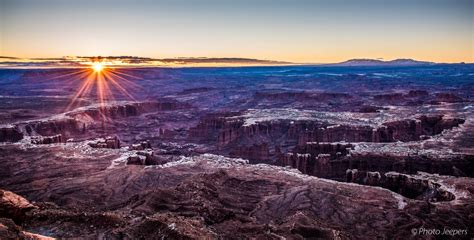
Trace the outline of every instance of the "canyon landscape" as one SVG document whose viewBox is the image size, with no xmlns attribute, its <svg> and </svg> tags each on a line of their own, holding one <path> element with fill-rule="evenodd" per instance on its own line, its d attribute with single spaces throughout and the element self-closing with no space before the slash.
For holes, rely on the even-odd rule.
<svg viewBox="0 0 474 240">
<path fill-rule="evenodd" d="M 472 239 L 474 232 L 474 64 L 442 64 L 404 59 L 389 61 L 355 59 L 338 64 L 235 67 L 197 67 L 177 68 L 155 67 L 127 67 L 114 69 L 38 68 L 0 68 L 0 233 L 1 239 L 365 239 Z M 442 233 L 424 234 L 433 229 Z"/>
</svg>

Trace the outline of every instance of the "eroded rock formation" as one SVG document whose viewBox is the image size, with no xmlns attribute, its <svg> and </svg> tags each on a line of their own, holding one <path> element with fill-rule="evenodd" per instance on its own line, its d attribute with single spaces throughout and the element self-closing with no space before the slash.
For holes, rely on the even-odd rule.
<svg viewBox="0 0 474 240">
<path fill-rule="evenodd" d="M 49 136 L 37 136 L 31 137 L 31 143 L 36 144 L 46 144 L 59 143 L 63 142 L 61 133 L 57 135 Z"/>
<path fill-rule="evenodd" d="M 144 113 L 160 111 L 168 111 L 185 108 L 189 108 L 188 104 L 181 103 L 171 100 L 164 99 L 154 102 L 129 102 L 101 105 L 101 104 L 84 107 L 68 112 L 55 115 L 47 118 L 16 123 L 11 126 L 0 127 L 0 142 L 15 142 L 21 140 L 24 135 L 31 136 L 46 136 L 61 135 L 65 138 L 84 135 L 88 130 L 97 128 L 102 129 L 106 126 L 105 122 L 109 122 L 117 119 L 137 116 Z"/>
<path fill-rule="evenodd" d="M 102 148 L 119 149 L 120 147 L 120 141 L 117 136 L 110 136 L 103 139 L 99 139 L 89 142 L 88 145 L 94 148 Z"/>
<path fill-rule="evenodd" d="M 0 127 L 0 142 L 16 142 L 22 139 L 23 137 L 23 135 L 16 127 L 12 126 L 6 126 L 4 127 Z"/>
<path fill-rule="evenodd" d="M 154 152 L 150 149 L 145 150 L 137 151 L 136 152 L 127 158 L 127 164 L 130 165 L 154 165 L 158 164 L 159 160 L 154 156 Z"/>
<path fill-rule="evenodd" d="M 35 207 L 23 210 L 15 204 L 0 209 L 18 209 L 0 215 L 0 238 L 33 238 L 31 232 L 65 239 L 284 239 L 413 239 L 412 228 L 460 229 L 467 233 L 452 238 L 472 238 L 474 155 L 472 92 L 472 65 L 374 68 L 311 66 L 232 68 L 120 69 L 138 77 L 132 80 L 138 86 L 127 88 L 137 101 L 133 102 L 111 88 L 114 98 L 98 104 L 95 94 L 82 97 L 71 105 L 71 96 L 83 83 L 74 77 L 56 78 L 72 72 L 66 69 L 0 69 L 0 142 L 0 187 L 21 195 Z M 89 141 L 103 136 L 117 136 L 116 138 Z"/>
<path fill-rule="evenodd" d="M 389 172 L 382 174 L 378 172 L 360 171 L 356 169 L 349 169 L 346 171 L 347 181 L 349 182 L 353 182 L 366 185 L 383 187 L 400 194 L 408 198 L 420 200 L 426 200 L 431 202 L 446 201 L 451 201 L 455 199 L 455 195 L 451 192 L 441 183 L 437 182 L 422 174 L 414 175 L 410 175 L 393 172 Z"/>
<path fill-rule="evenodd" d="M 49 194 L 36 196 L 40 208 L 28 215 L 23 224 L 25 229 L 33 232 L 41 230 L 55 237 L 105 237 L 150 238 L 156 236 L 168 238 L 264 238 L 280 237 L 303 239 L 313 237 L 351 239 L 399 238 L 411 236 L 411 229 L 419 227 L 435 228 L 440 221 L 448 228 L 458 227 L 472 231 L 472 226 L 468 225 L 469 213 L 473 210 L 471 180 L 429 174 L 430 181 L 418 180 L 414 177 L 391 173 L 386 175 L 388 183 L 399 188 L 391 190 L 344 183 L 310 177 L 292 169 L 265 165 L 251 165 L 242 160 L 225 158 L 221 156 L 205 154 L 200 156 L 190 157 L 158 167 L 143 169 L 135 168 L 119 168 L 101 172 L 107 182 L 99 185 L 91 185 L 95 181 L 86 175 L 77 177 L 77 181 L 56 184 L 64 184 L 65 189 L 54 187 Z M 430 200 L 445 201 L 442 205 L 416 200 L 419 196 L 430 196 Z M 426 187 L 424 192 L 412 198 L 411 191 L 419 184 Z M 52 197 L 62 206 L 42 202 Z M 443 200 L 441 196 L 453 196 L 456 201 Z M 445 194 L 444 188 L 450 188 L 454 195 Z M 93 207 L 88 207 L 87 201 L 98 203 Z M 369 174 L 376 184 L 377 174 Z M 437 194 L 424 194 L 436 188 Z M 106 197 L 108 201 L 94 201 Z M 409 196 L 398 195 L 397 190 Z M 442 220 L 449 215 L 449 222 Z M 355 223 L 360 227 L 354 228 Z"/>
<path fill-rule="evenodd" d="M 241 157 L 257 161 L 277 162 L 278 157 L 277 148 L 289 153 L 294 146 L 297 153 L 306 153 L 307 151 L 301 152 L 301 146 L 308 146 L 307 142 L 349 142 L 353 143 L 364 142 L 406 142 L 423 140 L 459 126 L 466 121 L 460 118 L 450 118 L 440 115 L 420 116 L 414 119 L 406 119 L 384 122 L 378 126 L 365 125 L 335 124 L 321 120 L 298 120 L 278 119 L 258 121 L 248 125 L 237 113 L 221 114 L 210 115 L 204 118 L 194 127 L 189 130 L 191 138 L 208 143 L 217 144 L 219 151 L 234 157 Z M 348 152 L 340 152 L 343 154 Z"/>
<path fill-rule="evenodd" d="M 130 147 L 131 150 L 144 150 L 150 148 L 151 148 L 151 146 L 150 141 L 146 140 L 148 141 L 143 141 L 139 143 L 135 144 L 132 144 Z"/>
</svg>

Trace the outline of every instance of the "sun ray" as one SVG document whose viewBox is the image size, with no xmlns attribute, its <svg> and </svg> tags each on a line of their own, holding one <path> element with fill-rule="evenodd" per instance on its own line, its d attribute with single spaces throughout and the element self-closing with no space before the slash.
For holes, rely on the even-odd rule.
<svg viewBox="0 0 474 240">
<path fill-rule="evenodd" d="M 87 77 L 88 73 L 89 70 L 85 69 L 72 69 L 67 71 L 74 71 L 64 74 L 60 74 L 62 75 L 47 78 L 47 80 L 60 80 L 60 83 L 55 81 L 51 83 L 55 85 L 59 84 L 58 87 L 64 87 L 68 88 L 69 87 L 73 87 L 77 85 L 77 81 L 86 77 Z"/>
<path fill-rule="evenodd" d="M 110 80 L 115 87 L 121 92 L 128 97 L 134 101 L 136 101 L 134 97 L 122 86 L 116 80 L 111 77 L 110 77 L 109 73 L 105 72 L 104 73 L 104 77 L 105 75 L 106 79 Z"/>
<path fill-rule="evenodd" d="M 90 70 L 86 69 L 82 69 L 71 73 L 65 74 L 50 78 L 47 79 L 49 80 L 53 80 L 67 77 L 75 75 L 83 74 L 88 72 Z"/>
<path fill-rule="evenodd" d="M 63 84 L 67 85 L 68 86 L 73 86 L 77 84 L 77 81 L 81 81 L 79 80 L 86 78 L 91 74 L 87 71 L 79 73 L 76 75 L 72 76 L 69 78 L 65 80 Z"/>
<path fill-rule="evenodd" d="M 116 101 L 116 95 L 118 94 L 126 98 L 136 101 L 136 99 L 130 91 L 134 91 L 137 89 L 142 89 L 142 87 L 134 81 L 129 79 L 143 79 L 126 73 L 121 70 L 109 67 L 103 62 L 98 62 L 96 63 L 92 63 L 89 68 L 75 72 L 66 74 L 63 76 L 58 76 L 59 78 L 64 77 L 71 77 L 68 80 L 71 84 L 76 85 L 77 81 L 81 81 L 78 86 L 78 90 L 74 93 L 66 110 L 69 111 L 78 106 L 79 99 L 94 96 L 99 107 L 99 113 L 103 122 L 108 121 L 106 103 Z"/>
<path fill-rule="evenodd" d="M 143 80 L 142 78 L 134 76 L 129 74 L 123 73 L 124 70 L 118 69 L 110 69 L 110 71 L 107 71 L 115 75 L 120 76 L 128 82 L 132 82 L 132 81 L 124 77 L 134 78 L 133 79 L 139 80 Z"/>
<path fill-rule="evenodd" d="M 70 111 L 72 107 L 76 102 L 78 98 L 82 96 L 87 89 L 90 89 L 91 85 L 92 85 L 93 79 L 92 79 L 89 74 L 86 78 L 86 79 L 82 85 L 79 89 L 75 94 L 69 105 L 67 106 L 66 111 Z"/>
<path fill-rule="evenodd" d="M 115 77 L 121 80 L 124 85 L 126 85 L 127 88 L 132 88 L 140 90 L 143 88 L 139 85 L 113 72 L 107 72 L 110 74 L 114 77 Z"/>
<path fill-rule="evenodd" d="M 119 70 L 115 70 L 115 73 L 123 75 L 127 77 L 130 77 L 138 80 L 142 80 L 144 79 L 136 76 L 135 76 L 122 72 Z"/>
</svg>

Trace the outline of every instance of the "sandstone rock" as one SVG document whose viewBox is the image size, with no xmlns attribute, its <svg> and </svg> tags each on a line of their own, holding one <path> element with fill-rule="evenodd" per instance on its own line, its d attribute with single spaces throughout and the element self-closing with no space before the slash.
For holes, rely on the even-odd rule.
<svg viewBox="0 0 474 240">
<path fill-rule="evenodd" d="M 428 91 L 422 90 L 411 90 L 405 95 L 410 98 L 419 97 L 424 97 L 429 95 Z"/>
<path fill-rule="evenodd" d="M 120 147 L 120 141 L 117 136 L 113 136 L 113 137 L 110 136 L 105 139 L 99 139 L 88 143 L 89 145 L 90 146 L 94 148 L 102 148 L 119 149 Z"/>
<path fill-rule="evenodd" d="M 131 239 L 154 239 L 158 237 L 165 239 L 214 239 L 217 237 L 215 233 L 206 227 L 202 220 L 198 219 L 192 219 L 169 213 L 163 214 L 155 214 L 147 218 L 143 221 L 127 226 L 125 229 L 117 231 L 112 235 L 118 236 L 128 235 Z"/>
<path fill-rule="evenodd" d="M 34 211 L 23 224 L 28 229 L 38 229 L 58 238 L 70 238 L 101 237 L 109 239 L 122 238 L 153 238 L 157 237 L 196 238 L 203 236 L 227 239 L 271 239 L 276 236 L 292 239 L 302 239 L 314 237 L 350 239 L 402 238 L 411 236 L 410 230 L 420 224 L 427 227 L 436 227 L 439 223 L 451 228 L 461 225 L 471 231 L 469 216 L 473 206 L 471 197 L 474 192 L 470 178 L 450 178 L 443 176 L 432 175 L 430 181 L 441 186 L 436 189 L 452 191 L 460 195 L 453 201 L 445 201 L 441 204 L 431 204 L 426 201 L 413 200 L 411 195 L 407 194 L 408 198 L 396 193 L 397 189 L 392 190 L 339 182 L 304 175 L 295 170 L 263 164 L 253 165 L 238 159 L 231 159 L 216 155 L 205 154 L 200 156 L 182 157 L 177 161 L 147 169 L 132 167 L 110 169 L 93 173 L 100 178 L 81 173 L 97 168 L 97 162 L 103 158 L 94 161 L 86 160 L 92 166 L 77 173 L 76 168 L 70 170 L 79 175 L 74 181 L 50 181 L 46 194 L 34 194 L 38 201 L 51 200 L 59 204 L 40 204 L 41 208 Z M 20 182 L 30 179 L 43 182 L 48 176 L 25 174 L 21 176 L 12 176 Z M 393 183 L 407 183 L 409 189 L 417 185 L 417 181 L 395 176 Z M 60 166 L 70 166 L 61 159 L 45 159 L 48 163 Z M 425 199 L 424 191 L 414 198 Z M 411 193 L 402 186 L 402 194 Z M 331 155 L 319 154 L 317 158 L 324 158 Z M 25 184 L 16 184 L 11 187 L 25 187 Z M 26 192 L 35 188 L 27 185 Z M 369 175 L 374 180 L 378 174 Z M 39 158 L 39 166 L 45 163 Z M 35 168 L 26 170 L 35 173 Z M 443 198 L 436 195 L 437 201 Z M 360 227 L 354 228 L 355 223 Z"/>
<path fill-rule="evenodd" d="M 10 219 L 6 218 L 0 218 L 0 239 L 5 240 L 53 240 L 54 238 L 44 236 L 37 234 L 32 233 L 22 230 L 23 229 Z"/>
<path fill-rule="evenodd" d="M 36 208 L 35 206 L 31 204 L 28 200 L 12 192 L 4 190 L 0 190 L 0 217 L 12 218 L 16 222 L 21 222 L 25 218 L 25 214 L 29 211 Z"/>
<path fill-rule="evenodd" d="M 169 143 L 163 142 L 159 142 L 157 143 L 156 144 L 156 149 L 152 150 L 157 154 L 162 155 L 174 155 L 178 156 L 183 155 L 189 155 L 196 151 L 197 145 L 193 144 L 180 144 L 171 142 Z"/>
<path fill-rule="evenodd" d="M 107 148 L 117 149 L 120 148 L 120 141 L 117 136 L 113 136 L 115 137 L 107 137 L 105 141 Z"/>
<path fill-rule="evenodd" d="M 62 135 L 60 134 L 56 135 L 50 136 L 38 136 L 32 137 L 31 142 L 31 143 L 36 144 L 44 144 L 61 143 L 62 141 Z"/>
<path fill-rule="evenodd" d="M 401 102 L 405 100 L 404 97 L 405 96 L 401 93 L 395 93 L 391 94 L 382 94 L 373 96 L 374 100 L 379 101 L 397 102 Z"/>
<path fill-rule="evenodd" d="M 346 170 L 344 162 L 336 161 L 335 159 L 343 158 L 348 154 L 353 146 L 352 144 L 344 143 L 319 143 L 309 142 L 303 145 L 299 145 L 294 148 L 291 153 L 287 153 L 286 155 L 280 156 L 280 163 L 284 166 L 290 166 L 297 169 L 306 174 L 321 177 L 327 177 L 331 178 L 338 175 L 338 172 Z"/>
<path fill-rule="evenodd" d="M 55 238 L 45 236 L 38 234 L 33 233 L 24 231 L 22 231 L 22 233 L 25 237 L 25 239 L 32 240 L 54 240 Z"/>
<path fill-rule="evenodd" d="M 446 129 L 450 129 L 464 123 L 465 121 L 464 119 L 454 118 L 446 118 L 440 115 L 434 116 L 422 116 L 415 120 L 409 120 L 389 122 L 384 124 L 387 128 L 377 130 L 377 134 L 381 135 L 383 140 L 383 136 L 389 141 L 413 141 L 420 140 L 420 136 L 431 136 L 439 134 Z"/>
<path fill-rule="evenodd" d="M 348 169 L 346 172 L 348 182 L 353 182 L 373 186 L 378 186 L 389 189 L 402 195 L 409 198 L 434 202 L 443 201 L 450 201 L 455 199 L 454 194 L 441 187 L 441 184 L 421 175 L 410 175 L 393 172 L 388 172 L 382 175 L 378 172 L 359 171 L 356 169 Z"/>
<path fill-rule="evenodd" d="M 158 111 L 165 111 L 188 108 L 190 104 L 181 103 L 171 99 L 161 99 L 154 102 L 129 102 L 113 104 L 98 105 L 94 105 L 78 108 L 72 111 L 45 118 L 16 123 L 10 127 L 0 127 L 0 142 L 10 141 L 12 142 L 19 141 L 23 135 L 36 135 L 49 136 L 61 134 L 65 138 L 86 133 L 87 130 L 95 128 L 103 129 L 105 122 L 117 119 L 137 116 L 143 113 Z M 25 129 L 21 131 L 18 129 Z"/>
<path fill-rule="evenodd" d="M 14 223 L 11 219 L 5 218 L 0 218 L 0 239 L 5 240 L 20 240 L 18 239 L 25 240 L 53 240 L 54 238 L 43 236 L 41 235 L 28 232 L 22 230 L 22 228 Z"/>
<path fill-rule="evenodd" d="M 462 102 L 466 101 L 462 98 L 452 93 L 438 93 L 437 95 L 436 93 L 435 100 L 433 100 L 437 103 L 442 102 L 448 102 L 452 103 L 453 102 Z"/>
<path fill-rule="evenodd" d="M 347 143 L 340 143 L 320 142 L 306 142 L 305 144 L 296 146 L 293 150 L 294 152 L 301 153 L 308 153 L 312 155 L 316 156 L 320 154 L 328 154 L 333 158 L 334 158 L 340 155 L 344 156 L 347 155 L 354 146 L 353 144 Z"/>
<path fill-rule="evenodd" d="M 21 233 L 22 235 L 21 228 L 14 223 L 11 219 L 5 218 L 0 218 L 0 235 L 1 239 L 2 239 L 8 240 L 21 239 Z"/>
<path fill-rule="evenodd" d="M 151 149 L 147 149 L 147 150 L 136 151 L 136 153 L 132 155 L 127 158 L 127 164 L 130 165 L 155 165 L 157 161 L 158 162 L 155 158 L 154 153 Z"/>
<path fill-rule="evenodd" d="M 73 118 L 67 117 L 59 117 L 55 118 L 48 119 L 31 121 L 26 123 L 19 123 L 18 125 L 25 129 L 26 133 L 30 135 L 37 134 L 44 136 L 49 136 L 61 134 L 62 135 L 68 135 L 81 133 L 83 130 L 83 124 L 79 121 Z"/>
<path fill-rule="evenodd" d="M 428 178 L 397 173 L 395 172 L 389 172 L 384 174 L 385 179 L 382 179 L 382 183 L 384 187 L 390 189 L 399 193 L 407 197 L 416 199 L 427 200 L 432 202 L 445 201 L 450 201 L 455 199 L 455 195 L 452 193 L 442 188 L 441 189 L 441 184 Z"/>
<path fill-rule="evenodd" d="M 135 154 L 133 155 L 128 157 L 127 160 L 127 165 L 145 165 L 146 163 L 146 156 Z"/>
<path fill-rule="evenodd" d="M 84 119 L 91 118 L 97 121 L 130 117 L 137 116 L 144 113 L 155 111 L 164 111 L 180 109 L 190 107 L 186 104 L 177 102 L 177 101 L 169 99 L 159 99 L 161 100 L 150 102 L 128 102 L 121 104 L 109 104 L 102 106 L 86 107 L 77 111 L 70 112 L 67 115 L 76 119 Z"/>
<path fill-rule="evenodd" d="M 316 156 L 309 154 L 291 153 L 287 153 L 282 162 L 282 166 L 290 166 L 299 170 L 303 173 L 314 176 L 323 177 L 330 177 L 332 172 L 330 160 L 332 155 L 328 154 L 317 154 Z"/>
<path fill-rule="evenodd" d="M 143 141 L 139 143 L 136 144 L 132 144 L 130 147 L 131 150 L 142 150 L 146 149 L 151 148 L 151 143 L 147 140 L 148 141 Z"/>
<path fill-rule="evenodd" d="M 474 164 L 472 156 L 441 156 L 437 157 L 433 156 L 429 157 L 421 155 L 400 156 L 382 153 L 368 153 L 351 151 L 353 144 L 343 143 L 308 143 L 304 145 L 297 146 L 287 154 L 283 153 L 279 155 L 279 164 L 283 166 L 290 166 L 298 169 L 304 173 L 320 177 L 325 177 L 342 181 L 347 178 L 346 170 L 356 168 L 360 171 L 366 172 L 371 171 L 383 173 L 393 171 L 413 174 L 419 171 L 431 173 L 437 173 L 445 175 L 460 176 L 474 176 Z M 317 160 L 318 154 L 329 154 L 329 159 L 326 163 L 326 170 L 322 172 L 314 169 L 322 169 L 321 159 Z M 459 169 L 463 169 L 462 173 Z"/>
<path fill-rule="evenodd" d="M 0 127 L 0 142 L 16 142 L 22 139 L 23 137 L 23 135 L 16 127 L 12 126 L 6 126 L 4 127 Z"/>
<path fill-rule="evenodd" d="M 358 111 L 364 113 L 373 113 L 377 112 L 382 109 L 383 109 L 382 107 L 372 106 L 368 105 L 368 107 L 366 104 L 365 106 L 361 106 Z"/>
<path fill-rule="evenodd" d="M 274 144 L 283 145 L 288 145 L 297 143 L 301 145 L 307 142 L 338 142 L 342 141 L 351 142 L 380 142 L 415 141 L 419 140 L 421 135 L 430 136 L 437 135 L 446 129 L 450 129 L 464 123 L 464 119 L 454 118 L 447 118 L 440 115 L 430 116 L 422 116 L 416 119 L 399 120 L 385 123 L 381 126 L 375 128 L 370 126 L 358 125 L 334 125 L 317 121 L 303 120 L 292 121 L 286 120 L 276 120 L 259 122 L 249 125 L 245 125 L 243 120 L 238 118 L 226 118 L 225 115 L 212 115 L 205 118 L 195 127 L 190 130 L 191 137 L 199 138 L 208 142 L 216 141 L 221 148 L 231 145 L 247 145 L 267 143 L 270 149 Z M 280 139 L 284 139 L 284 142 L 276 142 Z"/>
<path fill-rule="evenodd" d="M 226 117 L 234 116 L 238 114 L 238 113 L 225 112 L 225 113 L 208 114 L 202 118 L 196 126 L 189 129 L 190 138 L 199 140 L 204 141 L 216 141 L 219 131 L 224 128 L 224 126 L 228 121 Z"/>
<path fill-rule="evenodd" d="M 243 146 L 237 147 L 230 152 L 230 156 L 234 156 L 256 161 L 267 162 L 269 159 L 270 154 L 268 145 L 265 143 L 261 144 L 257 144 L 250 146 Z"/>
</svg>

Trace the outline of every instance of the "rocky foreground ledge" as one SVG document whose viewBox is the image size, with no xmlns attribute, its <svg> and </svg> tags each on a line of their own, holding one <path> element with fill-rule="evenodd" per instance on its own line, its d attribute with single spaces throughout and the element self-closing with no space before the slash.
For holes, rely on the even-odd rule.
<svg viewBox="0 0 474 240">
<path fill-rule="evenodd" d="M 298 170 L 262 164 L 252 165 L 245 160 L 228 158 L 217 155 L 206 154 L 192 157 L 183 157 L 178 161 L 152 166 L 135 166 L 108 168 L 98 173 L 90 173 L 89 177 L 70 182 L 66 181 L 53 183 L 48 191 L 40 195 L 25 193 L 39 201 L 31 202 L 9 191 L 1 191 L 0 210 L 0 231 L 11 239 L 42 239 L 40 235 L 62 238 L 119 239 L 154 239 L 157 235 L 169 239 L 300 239 L 311 237 L 326 239 L 388 239 L 417 238 L 412 229 L 461 229 L 453 239 L 468 238 L 474 231 L 474 197 L 474 180 L 470 178 L 460 178 L 421 173 L 405 177 L 409 179 L 426 180 L 452 195 L 449 200 L 436 202 L 411 199 L 384 188 L 332 181 L 302 174 Z M 22 186 L 33 188 L 35 181 Z M 91 185 L 98 179 L 102 179 L 103 183 Z"/>
</svg>

